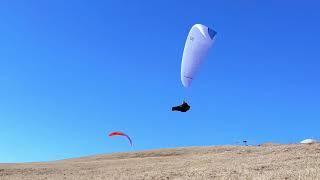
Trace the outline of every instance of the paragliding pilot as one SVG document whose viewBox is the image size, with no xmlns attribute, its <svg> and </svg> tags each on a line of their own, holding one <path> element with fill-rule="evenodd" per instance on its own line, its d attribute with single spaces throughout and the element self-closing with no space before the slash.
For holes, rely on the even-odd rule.
<svg viewBox="0 0 320 180">
<path fill-rule="evenodd" d="M 191 107 L 187 104 L 189 103 L 186 103 L 184 100 L 182 104 L 178 106 L 172 107 L 172 111 L 174 111 L 187 112 L 190 108 Z"/>
</svg>

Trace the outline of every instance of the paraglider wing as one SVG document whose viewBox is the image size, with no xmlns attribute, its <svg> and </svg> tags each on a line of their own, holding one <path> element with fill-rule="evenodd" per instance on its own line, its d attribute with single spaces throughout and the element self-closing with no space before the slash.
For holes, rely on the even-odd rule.
<svg viewBox="0 0 320 180">
<path fill-rule="evenodd" d="M 119 131 L 115 132 L 111 132 L 109 135 L 109 137 L 116 136 L 124 136 L 129 140 L 131 147 L 132 145 L 132 141 L 130 137 L 124 133 Z"/>
<path fill-rule="evenodd" d="M 189 87 L 195 75 L 199 69 L 203 61 L 207 55 L 208 51 L 212 45 L 213 44 L 216 33 L 217 32 L 203 25 L 199 24 L 195 24 L 191 29 L 188 35 L 185 45 L 183 53 L 182 61 L 181 66 L 181 80 L 184 87 Z"/>
<path fill-rule="evenodd" d="M 317 140 L 313 139 L 306 139 L 300 142 L 302 144 L 313 144 L 319 142 Z"/>
</svg>

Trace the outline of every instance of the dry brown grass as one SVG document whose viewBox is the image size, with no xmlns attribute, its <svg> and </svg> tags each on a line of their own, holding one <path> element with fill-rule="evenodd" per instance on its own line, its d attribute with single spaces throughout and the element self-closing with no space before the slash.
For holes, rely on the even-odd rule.
<svg viewBox="0 0 320 180">
<path fill-rule="evenodd" d="M 174 179 L 178 180 L 191 179 L 264 179 L 320 179 L 320 144 L 306 145 L 297 144 L 287 145 L 277 145 L 268 144 L 260 146 L 226 146 L 198 147 L 167 149 L 127 153 L 118 153 L 106 155 L 102 155 L 51 162 L 41 163 L 5 164 L 0 164 L 0 179 L 26 179 L 30 180 L 45 179 L 52 179 L 56 180 L 63 179 L 81 180 L 94 179 L 135 179 Z"/>
</svg>

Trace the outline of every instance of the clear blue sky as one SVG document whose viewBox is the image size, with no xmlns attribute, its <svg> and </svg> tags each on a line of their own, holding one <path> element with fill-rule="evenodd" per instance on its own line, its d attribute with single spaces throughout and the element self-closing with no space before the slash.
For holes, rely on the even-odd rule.
<svg viewBox="0 0 320 180">
<path fill-rule="evenodd" d="M 320 116 L 320 45 L 320 3 L 316 1 L 279 1 L 237 0 L 189 2 L 168 0 L 154 1 L 134 1 L 114 0 L 106 1 L 60 0 L 48 1 L 2 0 L 0 4 L 0 94 L 0 162 L 44 161 L 104 153 L 187 146 L 234 144 L 245 139 L 250 143 L 274 142 L 279 143 L 291 143 L 310 137 L 319 138 Z M 180 64 L 185 40 L 190 27 L 197 22 L 214 28 L 218 33 L 216 42 L 203 67 L 187 93 L 180 83 Z M 187 94 L 192 108 L 188 113 L 171 113 L 171 106 L 179 104 Z M 135 143 L 131 149 L 124 138 L 108 139 L 107 133 L 119 129 L 129 134 Z"/>
</svg>

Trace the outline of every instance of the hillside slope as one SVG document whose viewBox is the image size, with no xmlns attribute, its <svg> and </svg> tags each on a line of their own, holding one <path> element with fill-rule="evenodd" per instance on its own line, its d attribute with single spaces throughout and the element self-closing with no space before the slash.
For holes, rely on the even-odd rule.
<svg viewBox="0 0 320 180">
<path fill-rule="evenodd" d="M 196 147 L 153 150 L 149 151 L 101 155 L 50 162 L 42 163 L 0 164 L 0 179 L 33 179 L 72 179 L 76 180 L 93 179 L 175 179 L 300 179 L 320 179 L 320 144 L 304 145 L 300 144 L 282 145 L 270 145 L 252 146 L 224 146 Z"/>
</svg>

